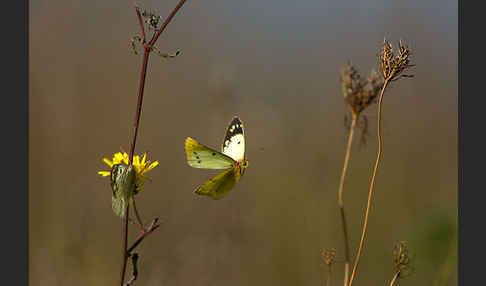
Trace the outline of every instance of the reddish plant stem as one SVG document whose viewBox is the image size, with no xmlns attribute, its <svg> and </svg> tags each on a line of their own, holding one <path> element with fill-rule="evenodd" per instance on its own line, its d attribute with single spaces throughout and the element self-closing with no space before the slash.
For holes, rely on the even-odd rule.
<svg viewBox="0 0 486 286">
<path fill-rule="evenodd" d="M 150 48 L 145 48 L 144 52 L 141 76 L 139 88 L 137 107 L 134 123 L 134 128 L 131 145 L 129 159 L 130 165 L 133 161 L 133 159 L 137 135 L 141 112 L 144 90 L 148 60 L 150 52 Z M 124 281 L 128 256 L 127 255 L 128 227 L 128 222 L 129 208 L 127 203 L 125 210 L 125 214 L 123 218 L 123 231 L 122 254 L 122 263 L 120 275 L 120 286 L 124 286 Z"/>
<path fill-rule="evenodd" d="M 148 44 L 145 41 L 145 33 L 142 18 L 139 10 L 137 7 L 136 10 L 137 16 L 142 33 L 144 50 L 141 77 L 139 87 L 137 107 L 132 138 L 129 159 L 129 163 L 132 164 L 135 148 L 142 106 L 145 82 L 149 56 L 153 46 L 161 34 L 185 2 L 185 0 L 181 0 L 165 20 L 161 27 Z M 123 237 L 122 248 L 122 263 L 120 275 L 120 286 L 124 285 L 125 274 L 126 270 L 127 260 L 129 252 L 127 252 L 128 233 L 129 211 L 128 205 L 127 205 L 123 219 L 123 232 L 122 239 Z M 130 249 L 135 247 L 149 234 L 159 226 L 155 225 L 156 221 L 155 219 L 150 228 L 142 234 L 142 237 L 138 239 Z"/>
<path fill-rule="evenodd" d="M 142 44 L 145 44 L 146 41 L 145 36 L 145 31 L 143 22 L 142 17 L 140 11 L 138 7 L 136 7 L 136 11 L 139 24 L 139 25 L 141 29 L 142 37 Z"/>
<path fill-rule="evenodd" d="M 127 255 L 126 250 L 128 238 L 128 225 L 129 209 L 127 206 L 125 209 L 125 214 L 123 218 L 123 231 L 122 238 L 123 236 L 122 249 L 122 265 L 120 275 L 120 286 L 123 286 L 124 283 L 124 279 L 126 268 Z"/>
<path fill-rule="evenodd" d="M 132 140 L 131 144 L 129 160 L 130 164 L 132 163 L 134 154 L 135 147 L 137 136 L 140 118 L 143 98 L 145 81 L 146 77 L 146 73 L 148 64 L 148 60 L 150 52 L 150 48 L 145 48 L 144 51 L 142 67 L 140 83 L 139 87 L 137 107 L 134 123 L 134 126 Z"/>
<path fill-rule="evenodd" d="M 169 15 L 163 23 L 158 31 L 149 43 L 150 46 L 153 46 L 158 39 L 161 34 L 165 29 L 172 19 L 183 5 L 186 1 L 187 0 L 181 0 Z"/>
<path fill-rule="evenodd" d="M 135 248 L 151 233 L 161 225 L 157 224 L 158 220 L 158 218 L 154 218 L 152 222 L 149 227 L 145 230 L 144 231 L 137 239 L 127 251 L 127 254 L 130 255 Z"/>
<path fill-rule="evenodd" d="M 124 282 L 124 278 L 126 269 L 126 265 L 127 255 L 126 251 L 128 236 L 128 215 L 129 209 L 127 206 L 125 209 L 125 214 L 123 218 L 123 231 L 122 238 L 123 236 L 122 249 L 122 265 L 120 275 L 120 286 L 123 286 Z"/>
</svg>

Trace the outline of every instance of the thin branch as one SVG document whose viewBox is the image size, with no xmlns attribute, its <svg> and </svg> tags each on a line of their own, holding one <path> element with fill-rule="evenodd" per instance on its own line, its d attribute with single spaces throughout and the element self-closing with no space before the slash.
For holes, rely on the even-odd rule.
<svg viewBox="0 0 486 286">
<path fill-rule="evenodd" d="M 181 0 L 169 15 L 161 26 L 157 33 L 156 33 L 148 45 L 153 46 L 158 39 L 160 35 L 165 29 L 172 19 L 183 5 L 186 1 L 187 0 Z"/>
<path fill-rule="evenodd" d="M 136 11 L 139 24 L 141 30 L 142 38 L 142 44 L 145 44 L 146 40 L 145 31 L 142 16 L 138 7 L 136 7 Z"/>
<path fill-rule="evenodd" d="M 141 77 L 139 87 L 137 106 L 135 117 L 134 124 L 133 134 L 131 144 L 129 159 L 130 164 L 132 163 L 133 159 L 138 130 L 141 113 L 144 92 L 144 88 L 148 63 L 148 61 L 150 53 L 150 49 L 145 48 L 144 53 L 142 66 Z"/>
<path fill-rule="evenodd" d="M 142 231 L 145 231 L 144 226 L 141 219 L 137 209 L 136 206 L 135 198 L 134 197 L 132 203 L 136 218 L 139 225 Z"/>
<path fill-rule="evenodd" d="M 123 218 L 123 224 L 122 245 L 122 263 L 120 275 L 120 281 L 121 279 L 120 285 L 123 286 L 126 267 L 127 256 L 126 255 L 126 250 L 128 238 L 128 222 L 129 210 L 128 205 L 125 209 L 125 214 Z"/>
<path fill-rule="evenodd" d="M 377 170 L 380 162 L 382 150 L 381 124 L 381 115 L 383 95 L 389 81 L 389 79 L 385 79 L 383 86 L 381 90 L 378 102 L 378 110 L 377 127 L 378 147 L 378 151 L 376 160 L 371 180 L 368 198 L 364 221 L 360 243 L 355 260 L 352 273 L 350 279 L 349 286 L 352 286 L 353 279 L 354 279 L 359 261 L 364 245 L 371 204 Z"/>
<path fill-rule="evenodd" d="M 397 271 L 393 277 L 389 285 L 389 286 L 393 286 L 397 280 L 400 274 L 400 271 Z"/>
<path fill-rule="evenodd" d="M 351 152 L 351 148 L 355 129 L 358 117 L 353 111 L 352 116 L 352 121 L 346 149 L 344 164 L 341 176 L 340 181 L 338 192 L 338 203 L 340 210 L 342 222 L 344 238 L 345 252 L 345 261 L 344 282 L 344 286 L 347 286 L 348 282 L 349 270 L 350 260 L 349 247 L 349 243 L 345 213 L 344 209 L 343 194 L 344 179 L 346 174 L 347 169 Z"/>
<path fill-rule="evenodd" d="M 127 282 L 125 286 L 129 286 L 137 279 L 138 275 L 138 259 L 139 257 L 137 253 L 133 253 L 135 254 L 131 255 L 132 261 L 132 265 L 133 269 L 132 274 L 132 278 Z"/>
<path fill-rule="evenodd" d="M 330 265 L 332 264 L 328 265 L 328 274 L 326 284 L 326 286 L 331 286 L 331 279 L 332 269 L 332 265 Z"/>
<path fill-rule="evenodd" d="M 139 124 L 140 119 L 143 96 L 144 87 L 146 75 L 148 60 L 150 52 L 150 49 L 145 48 L 144 53 L 142 68 L 138 97 L 137 108 L 134 123 L 134 128 L 131 145 L 129 159 L 130 165 L 133 161 L 133 159 Z M 129 205 L 127 204 L 123 221 L 124 226 L 123 226 L 122 259 L 122 263 L 120 277 L 120 286 L 123 286 L 124 282 L 127 260 L 127 251 L 128 227 L 128 223 Z"/>
<path fill-rule="evenodd" d="M 130 256 L 132 252 L 147 236 L 160 226 L 161 225 L 157 224 L 158 220 L 158 218 L 154 218 L 150 225 L 137 239 L 127 251 L 127 255 Z"/>
<path fill-rule="evenodd" d="M 174 53 L 170 53 L 164 52 L 164 53 L 162 52 L 154 46 L 153 45 L 152 49 L 156 54 L 164 58 L 174 58 L 180 54 L 180 52 L 179 50 Z"/>
</svg>

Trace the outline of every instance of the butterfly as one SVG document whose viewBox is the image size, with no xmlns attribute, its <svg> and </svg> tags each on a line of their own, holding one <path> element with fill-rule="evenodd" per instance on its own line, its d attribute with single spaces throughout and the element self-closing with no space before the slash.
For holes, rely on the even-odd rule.
<svg viewBox="0 0 486 286">
<path fill-rule="evenodd" d="M 189 166 L 196 168 L 211 169 L 223 169 L 221 173 L 210 179 L 200 186 L 195 191 L 196 194 L 209 196 L 215 199 L 221 199 L 232 189 L 239 180 L 248 166 L 248 160 L 244 157 L 245 147 L 245 141 L 243 125 L 241 121 L 238 117 L 234 117 L 228 127 L 224 139 L 221 152 L 209 148 L 190 137 L 186 138 L 185 145 L 186 156 Z"/>
<path fill-rule="evenodd" d="M 110 183 L 112 190 L 112 208 L 115 214 L 121 217 L 125 216 L 125 210 L 127 206 L 131 201 L 136 191 L 136 173 L 134 169 L 133 165 L 127 166 L 123 164 L 117 164 L 113 165 L 110 176 L 111 180 Z"/>
</svg>

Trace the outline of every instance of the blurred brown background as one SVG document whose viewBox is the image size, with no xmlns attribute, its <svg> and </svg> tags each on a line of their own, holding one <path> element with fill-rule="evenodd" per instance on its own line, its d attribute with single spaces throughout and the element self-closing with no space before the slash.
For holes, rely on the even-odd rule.
<svg viewBox="0 0 486 286">
<path fill-rule="evenodd" d="M 163 225 L 140 246 L 140 285 L 322 285 L 327 275 L 319 256 L 322 248 L 335 247 L 338 253 L 333 275 L 333 285 L 342 285 L 343 245 L 337 198 L 337 188 L 343 162 L 347 132 L 343 121 L 347 111 L 340 90 L 339 70 L 350 59 L 365 76 L 377 65 L 377 54 L 384 37 L 395 43 L 401 38 L 412 47 L 415 78 L 401 80 L 391 85 L 384 100 L 384 155 L 378 174 L 366 245 L 358 270 L 357 285 L 385 285 L 392 277 L 392 247 L 397 240 L 408 240 L 413 259 L 413 272 L 400 285 L 432 285 L 448 277 L 446 285 L 457 285 L 455 247 L 457 206 L 457 1 L 388 1 L 382 0 L 360 1 L 259 1 L 205 1 L 189 0 L 159 40 L 158 47 L 164 51 L 183 51 L 177 59 L 167 60 L 151 56 L 136 153 L 147 152 L 162 164 L 149 173 L 152 180 L 138 197 L 138 207 L 147 223 L 154 215 L 161 218 Z M 109 181 L 96 174 L 107 167 L 101 160 L 122 149 L 129 150 L 142 57 L 132 53 L 128 40 L 139 32 L 132 1 L 30 1 L 30 285 L 115 285 L 119 278 L 121 243 L 121 220 L 112 214 Z M 191 191 L 215 172 L 190 168 L 186 163 L 183 145 L 185 137 L 192 136 L 204 144 L 219 148 L 228 122 L 233 115 L 239 115 L 245 124 L 250 167 L 234 190 L 221 202 L 195 196 Z M 376 154 L 376 105 L 366 111 L 369 127 L 366 144 L 360 144 L 361 131 L 357 133 L 344 190 L 353 257 L 358 246 L 369 181 Z M 140 1 L 139 6 L 158 11 L 164 18 L 178 1 Z M 134 238 L 138 232 L 132 227 L 129 237 Z"/>
</svg>

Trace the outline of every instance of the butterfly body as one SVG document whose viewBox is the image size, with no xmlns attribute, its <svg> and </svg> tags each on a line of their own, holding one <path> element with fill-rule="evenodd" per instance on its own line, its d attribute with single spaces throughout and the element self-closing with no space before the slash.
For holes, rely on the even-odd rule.
<svg viewBox="0 0 486 286">
<path fill-rule="evenodd" d="M 196 194 L 209 196 L 215 199 L 219 199 L 225 196 L 235 185 L 240 179 L 248 165 L 248 161 L 244 156 L 245 139 L 244 136 L 243 125 L 238 117 L 234 117 L 226 131 L 225 137 L 223 141 L 222 152 L 219 152 L 204 145 L 189 137 L 185 141 L 186 158 L 189 165 L 194 168 L 215 169 L 225 170 L 219 174 L 204 183 L 195 190 Z"/>
</svg>

